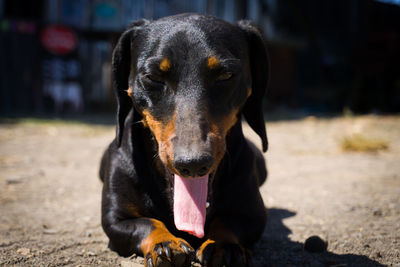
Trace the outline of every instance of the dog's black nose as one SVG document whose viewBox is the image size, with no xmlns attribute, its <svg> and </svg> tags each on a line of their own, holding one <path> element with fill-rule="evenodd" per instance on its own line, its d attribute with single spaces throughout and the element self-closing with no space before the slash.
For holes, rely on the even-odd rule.
<svg viewBox="0 0 400 267">
<path fill-rule="evenodd" d="M 179 172 L 183 177 L 195 177 L 207 175 L 210 170 L 210 169 L 214 162 L 214 157 L 208 154 L 203 154 L 203 155 L 193 158 L 195 157 L 186 157 L 184 156 L 180 157 L 176 157 L 174 160 L 174 166 Z"/>
</svg>

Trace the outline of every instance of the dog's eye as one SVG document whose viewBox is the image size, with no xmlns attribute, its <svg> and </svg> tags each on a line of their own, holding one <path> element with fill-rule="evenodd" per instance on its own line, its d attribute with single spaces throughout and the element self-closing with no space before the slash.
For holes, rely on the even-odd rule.
<svg viewBox="0 0 400 267">
<path fill-rule="evenodd" d="M 230 72 L 226 72 L 221 74 L 217 77 L 217 81 L 224 81 L 228 80 L 232 77 L 232 73 Z"/>
<path fill-rule="evenodd" d="M 145 76 L 146 78 L 147 79 L 152 82 L 155 83 L 160 84 L 164 84 L 164 80 L 161 78 L 154 75 L 149 74 Z"/>
</svg>

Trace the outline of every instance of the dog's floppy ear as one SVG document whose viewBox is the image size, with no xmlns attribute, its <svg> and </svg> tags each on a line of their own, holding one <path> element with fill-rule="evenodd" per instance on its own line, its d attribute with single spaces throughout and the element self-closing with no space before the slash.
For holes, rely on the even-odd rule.
<svg viewBox="0 0 400 267">
<path fill-rule="evenodd" d="M 252 83 L 252 93 L 245 104 L 243 111 L 244 116 L 251 127 L 259 136 L 261 138 L 263 151 L 266 152 L 268 148 L 268 141 L 266 131 L 262 105 L 268 82 L 269 74 L 269 61 L 268 56 L 262 35 L 259 30 L 248 21 L 244 20 L 240 20 L 237 25 L 246 33 L 246 35 L 248 46 L 248 50 L 251 73 Z"/>
<path fill-rule="evenodd" d="M 124 129 L 125 120 L 133 105 L 132 101 L 126 91 L 129 85 L 129 76 L 131 72 L 132 63 L 131 60 L 131 49 L 138 30 L 149 21 L 146 20 L 140 20 L 131 24 L 129 28 L 122 34 L 113 52 L 112 61 L 113 85 L 117 100 L 117 121 L 116 136 L 117 146 L 120 146 Z"/>
</svg>

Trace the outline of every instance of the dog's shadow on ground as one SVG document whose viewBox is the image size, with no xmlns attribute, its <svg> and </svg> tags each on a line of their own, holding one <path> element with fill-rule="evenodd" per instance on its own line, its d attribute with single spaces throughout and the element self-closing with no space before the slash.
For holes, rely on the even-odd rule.
<svg viewBox="0 0 400 267">
<path fill-rule="evenodd" d="M 342 255 L 329 252 L 329 246 L 327 251 L 320 253 L 311 253 L 303 250 L 303 243 L 290 240 L 289 236 L 292 231 L 283 224 L 283 219 L 297 215 L 296 213 L 288 210 L 276 208 L 268 209 L 268 222 L 261 240 L 256 246 L 253 254 L 255 266 L 260 267 L 266 266 L 264 267 L 297 266 L 347 266 L 385 266 L 373 260 L 372 260 L 365 256 L 352 254 L 342 254 Z"/>
</svg>

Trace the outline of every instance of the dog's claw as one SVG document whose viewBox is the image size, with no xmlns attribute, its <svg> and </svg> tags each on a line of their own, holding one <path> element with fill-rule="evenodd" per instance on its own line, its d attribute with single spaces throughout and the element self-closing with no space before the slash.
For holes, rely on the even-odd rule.
<svg viewBox="0 0 400 267">
<path fill-rule="evenodd" d="M 145 258 L 145 267 L 185 267 L 189 266 L 194 258 L 194 250 L 187 244 L 181 239 L 177 238 L 176 240 L 169 241 L 156 244 L 151 252 L 148 253 Z"/>
<path fill-rule="evenodd" d="M 168 258 L 172 258 L 172 255 L 171 250 L 167 245 L 164 249 L 164 252 L 167 257 Z"/>
<path fill-rule="evenodd" d="M 146 266 L 149 267 L 155 267 L 153 265 L 153 261 L 150 254 L 149 253 L 146 257 L 147 261 L 146 259 Z"/>
<path fill-rule="evenodd" d="M 163 248 L 160 244 L 156 246 L 156 250 L 158 255 L 161 256 L 163 253 Z"/>
<path fill-rule="evenodd" d="M 190 253 L 194 253 L 194 250 L 190 247 L 183 243 L 182 242 L 181 247 L 185 252 L 185 253 L 189 254 Z"/>
</svg>

